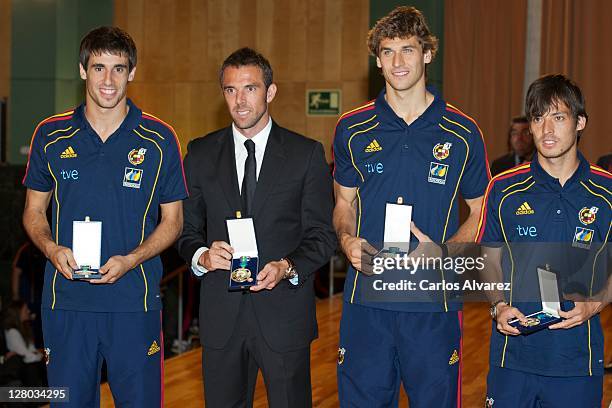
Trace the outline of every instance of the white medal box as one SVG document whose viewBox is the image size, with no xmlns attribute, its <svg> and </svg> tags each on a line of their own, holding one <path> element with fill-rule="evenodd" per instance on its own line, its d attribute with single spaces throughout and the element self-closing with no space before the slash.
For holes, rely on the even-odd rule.
<svg viewBox="0 0 612 408">
<path fill-rule="evenodd" d="M 557 273 L 538 266 L 537 270 L 541 300 L 542 308 L 540 311 L 525 316 L 527 320 L 527 325 L 522 324 L 517 318 L 507 322 L 512 326 L 518 329 L 524 334 L 529 334 L 543 329 L 553 324 L 563 320 L 559 315 L 558 311 L 562 309 L 561 299 L 562 299 L 557 280 Z"/>
<path fill-rule="evenodd" d="M 98 221 L 91 221 L 88 216 L 84 221 L 73 221 L 73 243 L 72 247 L 73 255 L 78 266 L 78 269 L 73 271 L 73 279 L 101 279 L 101 274 L 99 273 L 101 258 L 101 244 L 102 222 Z"/>
<path fill-rule="evenodd" d="M 412 205 L 402 204 L 402 200 L 400 196 L 397 203 L 386 203 L 385 213 L 384 234 L 384 244 L 385 252 L 396 253 L 408 253 L 410 245 L 412 210 Z"/>
<path fill-rule="evenodd" d="M 240 291 L 245 290 L 257 283 L 258 261 L 258 253 L 256 237 L 253 218 L 235 218 L 233 219 L 227 219 L 226 222 L 230 246 L 234 249 L 231 267 L 228 290 L 233 291 Z"/>
</svg>

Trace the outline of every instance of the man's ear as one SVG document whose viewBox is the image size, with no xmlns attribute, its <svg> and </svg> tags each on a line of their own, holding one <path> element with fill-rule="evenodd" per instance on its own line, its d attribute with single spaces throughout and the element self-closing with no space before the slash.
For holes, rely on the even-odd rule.
<svg viewBox="0 0 612 408">
<path fill-rule="evenodd" d="M 135 68 L 134 66 L 129 74 L 128 78 L 128 82 L 130 82 L 134 79 L 136 70 L 136 66 Z"/>
<path fill-rule="evenodd" d="M 578 116 L 577 124 L 576 127 L 576 131 L 580 131 L 584 129 L 586 126 L 587 122 L 587 118 L 583 116 Z"/>
<path fill-rule="evenodd" d="M 267 103 L 271 103 L 275 96 L 277 91 L 277 87 L 275 83 L 272 83 L 268 88 L 266 94 L 266 99 Z"/>
<path fill-rule="evenodd" d="M 87 73 L 85 69 L 81 63 L 79 63 L 79 70 L 81 79 L 86 80 L 87 78 Z"/>
</svg>

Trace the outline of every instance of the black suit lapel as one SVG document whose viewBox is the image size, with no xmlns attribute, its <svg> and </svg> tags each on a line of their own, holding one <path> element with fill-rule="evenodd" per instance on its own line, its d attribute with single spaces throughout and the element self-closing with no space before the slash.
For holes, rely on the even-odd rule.
<svg viewBox="0 0 612 408">
<path fill-rule="evenodd" d="M 241 209 L 242 207 L 237 179 L 237 173 L 235 161 L 235 151 L 233 137 L 231 127 L 226 130 L 226 131 L 223 137 L 219 139 L 219 151 L 217 165 L 219 173 L 218 183 L 219 182 L 230 207 L 233 212 Z"/>
<path fill-rule="evenodd" d="M 277 182 L 284 166 L 287 155 L 283 145 L 284 138 L 277 125 L 273 122 L 272 128 L 267 142 L 262 165 L 257 183 L 253 207 L 253 213 L 255 217 L 261 211 L 270 192 Z"/>
</svg>

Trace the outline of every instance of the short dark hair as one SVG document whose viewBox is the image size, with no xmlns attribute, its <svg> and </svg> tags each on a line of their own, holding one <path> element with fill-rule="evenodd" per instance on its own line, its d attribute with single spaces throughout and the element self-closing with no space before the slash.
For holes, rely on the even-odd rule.
<svg viewBox="0 0 612 408">
<path fill-rule="evenodd" d="M 238 68 L 244 66 L 255 66 L 260 68 L 262 72 L 264 82 L 266 89 L 273 83 L 273 70 L 268 60 L 263 55 L 248 47 L 244 47 L 235 51 L 225 59 L 220 69 L 219 76 L 220 84 L 223 85 L 224 71 L 227 67 L 233 67 Z"/>
<path fill-rule="evenodd" d="M 510 139 L 512 130 L 512 127 L 516 124 L 529 124 L 529 122 L 526 116 L 516 116 L 511 119 L 509 128 L 508 129 L 508 139 Z"/>
<path fill-rule="evenodd" d="M 424 52 L 431 51 L 432 59 L 435 57 L 438 47 L 438 39 L 431 32 L 421 11 L 413 7 L 405 6 L 401 6 L 396 8 L 386 16 L 378 20 L 372 29 L 369 31 L 367 41 L 368 48 L 371 55 L 377 57 L 380 51 L 380 42 L 385 39 L 389 39 L 400 38 L 405 39 L 416 36 Z"/>
<path fill-rule="evenodd" d="M 576 122 L 581 115 L 586 120 L 589 118 L 586 112 L 585 103 L 581 90 L 574 82 L 565 76 L 560 74 L 554 74 L 541 77 L 532 83 L 528 88 L 525 105 L 525 111 L 527 119 L 531 122 L 534 117 L 540 116 L 549 111 L 552 107 L 556 107 L 559 102 L 563 102 L 569 109 Z"/>
<path fill-rule="evenodd" d="M 107 26 L 102 26 L 89 31 L 83 38 L 80 45 L 80 63 L 86 71 L 89 59 L 92 54 L 96 54 L 109 53 L 115 55 L 124 55 L 128 57 L 130 73 L 137 63 L 137 51 L 135 43 L 129 34 L 120 28 Z"/>
<path fill-rule="evenodd" d="M 511 126 L 515 124 L 519 124 L 523 123 L 528 124 L 529 122 L 526 116 L 516 116 L 511 119 Z"/>
</svg>

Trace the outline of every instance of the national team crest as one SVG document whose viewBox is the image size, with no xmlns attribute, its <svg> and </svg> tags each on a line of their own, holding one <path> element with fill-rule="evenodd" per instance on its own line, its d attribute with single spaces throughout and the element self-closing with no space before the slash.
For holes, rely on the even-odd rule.
<svg viewBox="0 0 612 408">
<path fill-rule="evenodd" d="M 492 408 L 494 404 L 494 399 L 491 397 L 486 397 L 485 406 L 485 408 Z"/>
<path fill-rule="evenodd" d="M 130 164 L 134 165 L 138 165 L 143 163 L 145 158 L 145 154 L 147 150 L 148 149 L 142 148 L 138 148 L 140 149 L 134 149 L 129 152 L 128 156 L 128 160 Z"/>
<path fill-rule="evenodd" d="M 442 144 L 439 143 L 435 145 L 432 152 L 434 157 L 438 160 L 443 160 L 447 158 L 449 156 L 452 143 L 448 142 Z"/>
<path fill-rule="evenodd" d="M 49 365 L 50 359 L 50 348 L 46 347 L 48 348 L 44 348 L 44 360 L 46 365 Z"/>
<path fill-rule="evenodd" d="M 338 351 L 337 359 L 338 365 L 339 365 L 343 364 L 344 360 L 345 352 L 346 352 L 345 348 L 339 348 Z"/>
<path fill-rule="evenodd" d="M 593 240 L 594 230 L 580 227 L 577 227 L 575 231 L 573 242 L 571 246 L 585 249 L 589 249 Z"/>
<path fill-rule="evenodd" d="M 598 211 L 598 207 L 592 206 L 594 207 L 586 208 L 588 207 L 584 207 L 579 211 L 579 215 L 578 217 L 580 222 L 585 225 L 588 225 L 594 222 L 596 218 L 596 214 Z"/>
</svg>

